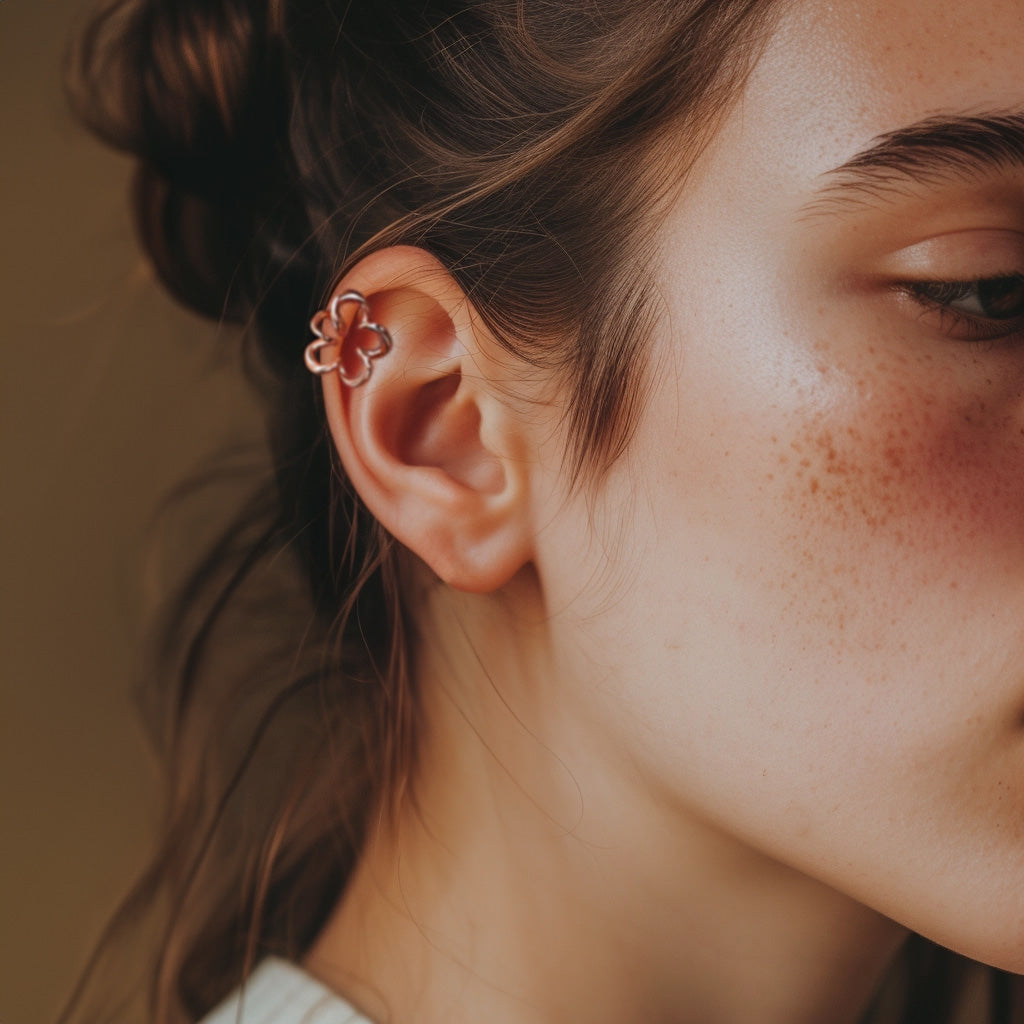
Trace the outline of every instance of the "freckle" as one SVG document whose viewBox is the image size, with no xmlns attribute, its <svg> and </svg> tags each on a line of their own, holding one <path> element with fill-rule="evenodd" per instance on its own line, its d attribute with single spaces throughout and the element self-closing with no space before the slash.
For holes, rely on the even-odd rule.
<svg viewBox="0 0 1024 1024">
<path fill-rule="evenodd" d="M 958 590 L 958 582 L 955 580 L 951 581 L 950 580 L 949 589 L 954 590 Z"/>
<path fill-rule="evenodd" d="M 766 475 L 766 480 L 770 482 L 774 480 L 774 475 L 773 473 L 769 473 L 767 474 Z"/>
<path fill-rule="evenodd" d="M 816 493 L 819 489 L 819 482 L 817 478 L 812 478 L 809 489 L 811 493 Z"/>
<path fill-rule="evenodd" d="M 779 456 L 779 460 L 780 465 L 786 465 L 789 461 L 789 457 L 783 454 Z"/>
<path fill-rule="evenodd" d="M 810 458 L 805 457 L 800 460 L 799 465 L 803 468 L 809 468 L 811 464 Z"/>
</svg>

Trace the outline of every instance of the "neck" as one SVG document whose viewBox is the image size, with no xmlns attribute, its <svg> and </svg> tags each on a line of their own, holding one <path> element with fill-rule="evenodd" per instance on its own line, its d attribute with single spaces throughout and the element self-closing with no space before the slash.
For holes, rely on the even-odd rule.
<svg viewBox="0 0 1024 1024">
<path fill-rule="evenodd" d="M 306 966 L 378 1021 L 521 1024 L 582 1019 L 601 1024 L 633 1020 L 702 1024 L 844 1024 L 858 1020 L 904 935 L 897 925 L 834 890 L 757 852 L 676 802 L 637 774 L 581 709 L 561 702 L 565 688 L 542 640 L 543 624 L 516 619 L 478 599 L 467 599 L 456 624 L 439 611 L 430 636 L 457 638 L 416 666 L 424 719 L 414 792 L 389 824 L 374 828 L 344 898 L 307 956 Z M 511 631 L 515 644 L 499 642 Z"/>
</svg>

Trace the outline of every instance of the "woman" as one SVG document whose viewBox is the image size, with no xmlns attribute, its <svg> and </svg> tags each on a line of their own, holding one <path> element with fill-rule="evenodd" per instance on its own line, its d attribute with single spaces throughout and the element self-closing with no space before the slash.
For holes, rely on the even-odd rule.
<svg viewBox="0 0 1024 1024">
<path fill-rule="evenodd" d="M 1024 13 L 1016 0 L 992 0 L 981 19 L 962 1 L 720 0 L 374 5 L 123 0 L 83 38 L 78 98 L 94 126 L 140 156 L 138 215 L 146 247 L 170 288 L 199 311 L 244 323 L 264 372 L 278 483 L 244 511 L 180 597 L 165 651 L 171 814 L 163 852 L 123 916 L 160 919 L 149 1010 L 156 1021 L 198 1020 L 256 970 L 213 1020 L 363 1019 L 376 1021 L 845 1022 L 864 1018 L 1010 1020 L 1009 983 L 939 948 L 1008 973 L 1024 970 L 1024 530 Z M 291 557 L 304 575 L 308 616 L 293 590 L 249 600 Z M 244 652 L 299 619 L 282 655 L 251 670 Z M 222 655 L 231 617 L 250 628 L 237 656 Z"/>
</svg>

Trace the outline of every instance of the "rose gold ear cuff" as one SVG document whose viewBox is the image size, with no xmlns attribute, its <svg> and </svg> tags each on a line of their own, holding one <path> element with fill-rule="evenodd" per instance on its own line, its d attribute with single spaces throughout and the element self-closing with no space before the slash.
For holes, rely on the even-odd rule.
<svg viewBox="0 0 1024 1024">
<path fill-rule="evenodd" d="M 359 291 L 351 290 L 335 296 L 325 310 L 318 311 L 310 320 L 310 329 L 317 338 L 305 348 L 304 359 L 307 367 L 313 374 L 322 375 L 336 371 L 342 383 L 351 388 L 359 387 L 371 378 L 373 367 L 373 361 L 388 353 L 394 344 L 387 328 L 370 320 L 370 307 L 365 297 Z M 369 331 L 377 336 L 377 343 L 371 348 L 356 346 L 355 351 L 362 365 L 358 372 L 353 375 L 346 374 L 342 363 L 343 355 L 341 349 L 349 334 L 358 331 Z M 342 328 L 341 307 L 347 303 L 358 303 L 358 311 L 356 317 L 348 328 Z M 332 345 L 338 347 L 337 357 L 330 363 L 320 363 L 320 351 Z"/>
</svg>

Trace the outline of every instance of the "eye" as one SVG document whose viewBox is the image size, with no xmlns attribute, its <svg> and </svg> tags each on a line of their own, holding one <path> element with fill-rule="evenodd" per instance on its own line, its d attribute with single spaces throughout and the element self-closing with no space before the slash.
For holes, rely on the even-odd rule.
<svg viewBox="0 0 1024 1024">
<path fill-rule="evenodd" d="M 914 294 L 921 299 L 966 315 L 992 320 L 1008 320 L 1024 314 L 1024 275 L 1013 275 L 967 282 L 919 282 L 913 285 Z"/>
<path fill-rule="evenodd" d="M 997 340 L 1024 332 L 1024 274 L 1012 274 L 970 281 L 922 281 L 908 282 L 897 287 L 923 308 L 922 317 L 935 316 L 940 329 L 951 337 L 961 340 Z"/>
</svg>

